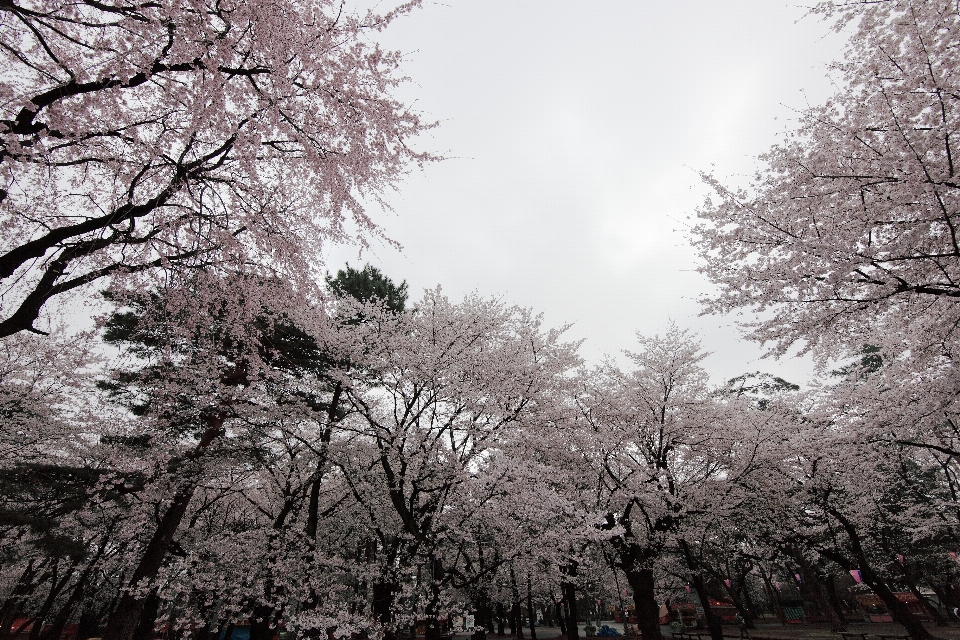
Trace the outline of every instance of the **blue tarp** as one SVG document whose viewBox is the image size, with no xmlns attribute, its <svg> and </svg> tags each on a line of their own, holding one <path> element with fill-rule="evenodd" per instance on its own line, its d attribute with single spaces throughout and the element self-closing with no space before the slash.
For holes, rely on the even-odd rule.
<svg viewBox="0 0 960 640">
<path fill-rule="evenodd" d="M 238 625 L 233 628 L 230 640 L 249 640 L 250 636 L 250 625 L 244 625 L 242 626 Z M 226 628 L 220 632 L 219 640 L 225 640 Z"/>
</svg>

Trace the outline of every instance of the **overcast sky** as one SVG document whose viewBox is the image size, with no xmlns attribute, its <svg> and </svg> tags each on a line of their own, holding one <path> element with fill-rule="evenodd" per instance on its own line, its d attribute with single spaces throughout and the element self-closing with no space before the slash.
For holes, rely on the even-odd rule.
<svg viewBox="0 0 960 640">
<path fill-rule="evenodd" d="M 380 244 L 358 257 L 356 248 L 335 248 L 327 256 L 328 269 L 370 262 L 396 280 L 408 280 L 413 298 L 439 284 L 452 299 L 473 291 L 541 311 L 550 327 L 573 322 L 569 338 L 586 340 L 581 352 L 590 363 L 635 347 L 635 331 L 651 335 L 663 330 L 670 320 L 698 332 L 711 357 L 704 363 L 716 382 L 750 371 L 768 371 L 801 383 L 809 378 L 809 362 L 760 359 L 761 347 L 741 340 L 734 317 L 700 317 L 697 297 L 711 290 L 687 241 L 686 226 L 706 194 L 697 172 L 713 170 L 732 184 L 743 184 L 757 166 L 756 156 L 778 141 L 800 109 L 823 101 L 836 90 L 827 77 L 829 63 L 841 57 L 844 40 L 799 4 L 780 0 L 614 1 L 451 0 L 443 4 L 425 1 L 425 6 L 392 26 L 379 41 L 406 54 L 404 70 L 412 79 L 400 95 L 441 126 L 418 141 L 418 148 L 444 154 L 448 159 L 411 174 L 389 199 L 396 213 L 375 216 L 403 250 Z"/>
</svg>

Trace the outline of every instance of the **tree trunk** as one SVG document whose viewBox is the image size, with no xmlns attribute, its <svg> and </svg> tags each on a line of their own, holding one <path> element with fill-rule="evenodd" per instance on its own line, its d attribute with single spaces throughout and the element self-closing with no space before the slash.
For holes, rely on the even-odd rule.
<svg viewBox="0 0 960 640">
<path fill-rule="evenodd" d="M 425 633 L 424 640 L 439 640 L 440 634 L 439 618 L 438 614 L 439 602 L 438 598 L 433 597 L 426 607 L 424 624 L 425 628 Z"/>
<path fill-rule="evenodd" d="M 743 600 L 746 612 L 750 615 L 745 618 L 749 629 L 755 629 L 755 618 L 760 612 L 756 606 L 750 593 L 749 587 L 747 583 L 748 573 L 741 576 L 739 581 L 740 591 L 743 595 Z"/>
<path fill-rule="evenodd" d="M 567 607 L 566 630 L 566 634 L 567 640 L 579 640 L 578 620 L 578 616 L 576 600 L 576 584 L 572 580 L 562 583 L 562 587 Z M 574 577 L 576 574 L 576 565 L 571 563 L 568 575 Z"/>
<path fill-rule="evenodd" d="M 317 467 L 314 478 L 311 484 L 308 505 L 308 512 L 305 532 L 311 543 L 315 540 L 319 521 L 319 496 L 324 472 L 327 465 L 327 448 L 331 439 L 332 429 L 336 418 L 336 414 L 341 398 L 343 390 L 342 383 L 337 382 L 327 412 L 326 426 L 321 435 L 322 448 L 317 460 Z"/>
<path fill-rule="evenodd" d="M 506 617 L 505 609 L 503 603 L 498 602 L 496 607 L 497 613 L 497 633 L 500 637 L 505 635 L 505 615 Z"/>
<path fill-rule="evenodd" d="M 771 610 L 777 617 L 780 621 L 782 626 L 786 626 L 787 622 L 780 600 L 779 590 L 777 590 L 770 577 L 769 577 L 761 571 L 761 576 L 763 580 L 767 593 L 770 602 Z"/>
<path fill-rule="evenodd" d="M 432 615 L 427 615 L 425 622 L 425 631 L 424 640 L 439 640 L 440 634 L 439 622 L 437 617 Z"/>
<path fill-rule="evenodd" d="M 376 620 L 382 624 L 389 625 L 393 619 L 392 612 L 393 598 L 397 588 L 395 584 L 391 582 L 374 582 L 372 586 L 372 612 Z"/>
<path fill-rule="evenodd" d="M 932 583 L 929 585 L 940 600 L 940 604 L 947 608 L 947 616 L 955 625 L 957 622 L 956 616 L 953 615 L 953 610 L 960 606 L 960 595 L 957 591 L 952 582 L 942 582 L 938 584 Z"/>
<path fill-rule="evenodd" d="M 99 636 L 99 628 L 100 620 L 95 611 L 88 605 L 81 612 L 78 622 L 78 626 L 76 640 L 86 640 L 89 638 Z"/>
<path fill-rule="evenodd" d="M 39 585 L 34 583 L 34 579 L 50 558 L 46 558 L 35 568 L 32 558 L 19 577 L 15 586 L 0 608 L 0 640 L 7 640 L 13 636 L 12 624 L 19 615 L 22 603 L 34 590 Z"/>
<path fill-rule="evenodd" d="M 197 487 L 197 478 L 189 478 L 178 490 L 159 523 L 128 583 L 127 587 L 108 621 L 103 640 L 132 640 L 139 624 L 145 603 L 145 598 L 134 595 L 134 590 L 156 576 L 184 517 Z M 199 442 L 189 456 L 193 460 L 197 460 L 221 433 L 226 416 L 221 412 L 207 419 L 207 426 Z"/>
<path fill-rule="evenodd" d="M 430 599 L 427 604 L 425 614 L 425 640 L 439 640 L 441 631 L 440 628 L 439 619 L 441 600 L 441 587 L 444 581 L 445 571 L 441 559 L 433 557 L 429 562 L 430 592 Z"/>
<path fill-rule="evenodd" d="M 821 550 L 822 554 L 833 560 L 845 569 L 850 570 L 859 568 L 863 582 L 868 585 L 887 607 L 894 621 L 902 625 L 913 640 L 935 640 L 935 636 L 929 633 L 906 606 L 896 598 L 893 592 L 872 568 L 863 549 L 859 533 L 853 523 L 835 508 L 828 508 L 828 513 L 836 518 L 842 525 L 850 542 L 855 564 L 848 558 L 835 549 Z"/>
<path fill-rule="evenodd" d="M 836 592 L 835 578 L 831 575 L 826 575 L 824 582 L 827 596 L 831 606 L 835 614 L 840 627 L 837 632 L 846 631 L 846 619 L 841 604 L 841 602 Z"/>
<path fill-rule="evenodd" d="M 513 635 L 517 638 L 523 638 L 523 629 L 521 607 L 519 602 L 515 600 L 511 606 L 510 621 L 511 631 L 511 635 Z"/>
<path fill-rule="evenodd" d="M 659 606 L 656 601 L 655 590 L 655 579 L 652 568 L 647 566 L 650 555 L 650 551 L 631 543 L 620 543 L 616 548 L 618 554 L 620 567 L 624 572 L 633 594 L 633 598 L 637 616 L 637 624 L 643 640 L 662 640 L 659 622 Z"/>
<path fill-rule="evenodd" d="M 930 586 L 937 596 L 940 603 L 947 610 L 947 619 L 956 625 L 957 619 L 952 614 L 953 607 L 959 606 L 952 600 L 952 593 L 948 585 L 941 584 L 930 582 Z"/>
<path fill-rule="evenodd" d="M 482 622 L 485 632 L 493 633 L 494 621 L 494 608 L 488 597 L 485 601 L 482 616 Z"/>
<path fill-rule="evenodd" d="M 747 629 L 754 629 L 755 627 L 752 620 L 752 616 L 748 610 L 744 605 L 737 592 L 732 587 L 727 587 L 727 591 L 731 599 L 732 603 L 743 620 L 744 624 Z"/>
<path fill-rule="evenodd" d="M 694 556 L 686 540 L 680 539 L 679 544 L 683 552 L 684 558 L 688 567 L 692 573 L 691 582 L 698 595 L 712 640 L 723 640 L 723 633 L 720 619 L 713 614 L 697 560 Z"/>
<path fill-rule="evenodd" d="M 152 640 L 157 617 L 159 615 L 161 600 L 157 592 L 152 590 L 145 600 L 143 606 L 136 629 L 133 635 L 133 640 Z"/>
<path fill-rule="evenodd" d="M 473 637 L 485 640 L 488 633 L 493 633 L 492 624 L 493 608 L 486 593 L 482 591 L 475 592 L 474 599 L 474 617 L 475 629 Z M 479 631 L 480 627 L 484 630 Z M 500 617 L 501 622 L 503 617 Z"/>
<path fill-rule="evenodd" d="M 948 623 L 941 614 L 939 610 L 920 592 L 916 584 L 912 579 L 907 579 L 907 586 L 911 592 L 926 609 L 933 618 L 937 627 L 947 627 Z"/>
<path fill-rule="evenodd" d="M 519 594 L 515 572 L 512 565 L 510 568 L 510 581 L 512 598 L 511 613 L 511 625 L 512 633 L 516 638 L 520 639 L 524 637 L 523 630 L 523 618 L 521 608 L 521 599 Z"/>
<path fill-rule="evenodd" d="M 907 607 L 907 606 L 898 599 L 890 588 L 869 568 L 864 569 L 862 565 L 860 570 L 862 579 L 885 604 L 895 622 L 901 624 L 913 640 L 935 640 L 936 638 L 925 629 L 922 624 Z"/>
<path fill-rule="evenodd" d="M 136 596 L 131 592 L 143 581 L 147 581 L 156 576 L 184 516 L 195 491 L 195 484 L 191 482 L 188 486 L 180 489 L 175 496 L 170 506 L 164 514 L 129 582 L 128 590 L 124 592 L 113 613 L 109 618 L 103 640 L 133 640 L 146 604 L 146 598 Z"/>
<path fill-rule="evenodd" d="M 835 633 L 846 631 L 843 622 L 834 609 L 833 605 L 830 601 L 824 582 L 823 576 L 812 567 L 800 549 L 792 545 L 788 550 L 789 554 L 797 563 L 800 568 L 801 574 L 805 584 L 807 584 L 817 602 L 819 608 L 824 616 L 829 616 L 831 624 L 831 631 Z"/>
<path fill-rule="evenodd" d="M 58 640 L 76 606 L 80 601 L 84 593 L 86 580 L 88 576 L 88 572 L 84 572 L 79 578 L 67 600 L 59 610 L 48 628 L 41 633 L 40 640 Z"/>
<path fill-rule="evenodd" d="M 28 637 L 31 640 L 40 640 L 44 622 L 48 617 L 57 598 L 73 574 L 79 562 L 75 562 L 69 566 L 63 577 L 59 576 L 59 559 L 54 564 L 50 590 L 46 598 L 34 616 L 34 622 Z"/>
<path fill-rule="evenodd" d="M 723 640 L 723 633 L 720 618 L 713 613 L 705 586 L 701 574 L 693 574 L 691 581 L 700 601 L 704 614 L 711 640 Z"/>
<path fill-rule="evenodd" d="M 45 620 L 45 617 L 52 605 L 45 606 L 46 612 L 41 613 L 31 618 L 32 622 L 28 636 L 28 640 L 39 640 L 42 632 Z"/>
<path fill-rule="evenodd" d="M 70 595 L 60 609 L 46 632 L 41 636 L 41 640 L 58 640 L 75 608 L 81 601 L 87 589 L 87 582 L 94 569 L 108 546 L 108 541 L 113 527 L 106 533 L 97 552 L 78 577 L 73 589 Z"/>
<path fill-rule="evenodd" d="M 533 607 L 532 594 L 532 588 L 530 578 L 528 574 L 527 587 L 527 605 L 529 620 L 530 636 L 531 640 L 537 640 L 536 627 L 536 615 Z"/>
<path fill-rule="evenodd" d="M 253 607 L 252 614 L 250 618 L 250 640 L 270 640 L 273 634 L 272 632 L 271 623 L 274 613 L 273 607 L 263 604 L 259 604 Z"/>
<path fill-rule="evenodd" d="M 624 568 L 627 579 L 633 593 L 634 604 L 637 612 L 638 627 L 642 640 L 662 640 L 662 635 L 659 623 L 659 607 L 656 601 L 655 590 L 655 577 L 651 568 L 636 569 L 627 564 Z"/>
</svg>

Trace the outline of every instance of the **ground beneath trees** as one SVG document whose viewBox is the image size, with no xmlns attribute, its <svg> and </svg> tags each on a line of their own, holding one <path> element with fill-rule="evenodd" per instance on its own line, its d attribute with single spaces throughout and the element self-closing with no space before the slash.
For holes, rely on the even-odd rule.
<svg viewBox="0 0 960 640">
<path fill-rule="evenodd" d="M 829 624 L 790 625 L 784 626 L 777 622 L 759 622 L 755 630 L 751 630 L 751 635 L 759 637 L 787 640 L 841 640 L 841 635 L 831 632 Z M 894 623 L 877 623 L 847 622 L 847 631 L 853 633 L 865 633 L 873 640 L 880 640 L 879 636 L 901 635 L 906 636 L 907 632 L 901 625 Z M 926 622 L 925 627 L 935 636 L 949 640 L 960 640 L 960 626 L 938 627 Z M 537 640 L 547 640 L 561 635 L 560 629 L 555 627 L 536 627 Z M 725 638 L 739 639 L 739 629 L 732 625 L 724 625 L 723 629 Z M 623 624 L 611 621 L 601 622 L 622 633 Z M 671 637 L 671 628 L 665 625 L 660 628 L 666 640 Z M 517 637 L 508 633 L 504 636 L 499 636 L 495 633 L 487 635 L 489 639 Z M 455 640 L 469 640 L 470 634 L 457 634 Z M 526 640 L 531 638 L 529 628 L 525 628 L 523 636 Z M 581 640 L 585 637 L 582 625 L 580 629 Z"/>
</svg>

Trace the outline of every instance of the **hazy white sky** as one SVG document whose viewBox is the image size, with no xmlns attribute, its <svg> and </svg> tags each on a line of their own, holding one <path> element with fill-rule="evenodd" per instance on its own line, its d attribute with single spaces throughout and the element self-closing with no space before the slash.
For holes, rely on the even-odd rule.
<svg viewBox="0 0 960 640">
<path fill-rule="evenodd" d="M 634 333 L 655 334 L 671 321 L 697 331 L 712 356 L 705 362 L 716 382 L 750 371 L 768 371 L 798 382 L 808 379 L 808 362 L 759 360 L 762 349 L 741 339 L 733 317 L 699 317 L 698 296 L 710 290 L 686 238 L 686 224 L 706 195 L 696 172 L 711 169 L 741 185 L 757 166 L 755 157 L 779 140 L 798 110 L 826 99 L 835 89 L 827 78 L 827 64 L 841 57 L 844 39 L 806 11 L 804 2 L 787 4 L 781 0 L 648 0 L 619 1 L 450 0 L 442 4 L 425 0 L 425 6 L 392 26 L 380 42 L 408 53 L 403 68 L 413 81 L 400 94 L 441 125 L 419 141 L 419 148 L 445 154 L 449 158 L 410 175 L 390 201 L 396 213 L 375 216 L 402 251 L 381 244 L 358 257 L 356 248 L 334 248 L 327 257 L 328 269 L 371 262 L 397 281 L 407 279 L 413 298 L 438 283 L 453 299 L 474 291 L 543 312 L 548 326 L 574 323 L 568 336 L 586 340 L 581 352 L 592 363 L 635 346 Z"/>
</svg>

